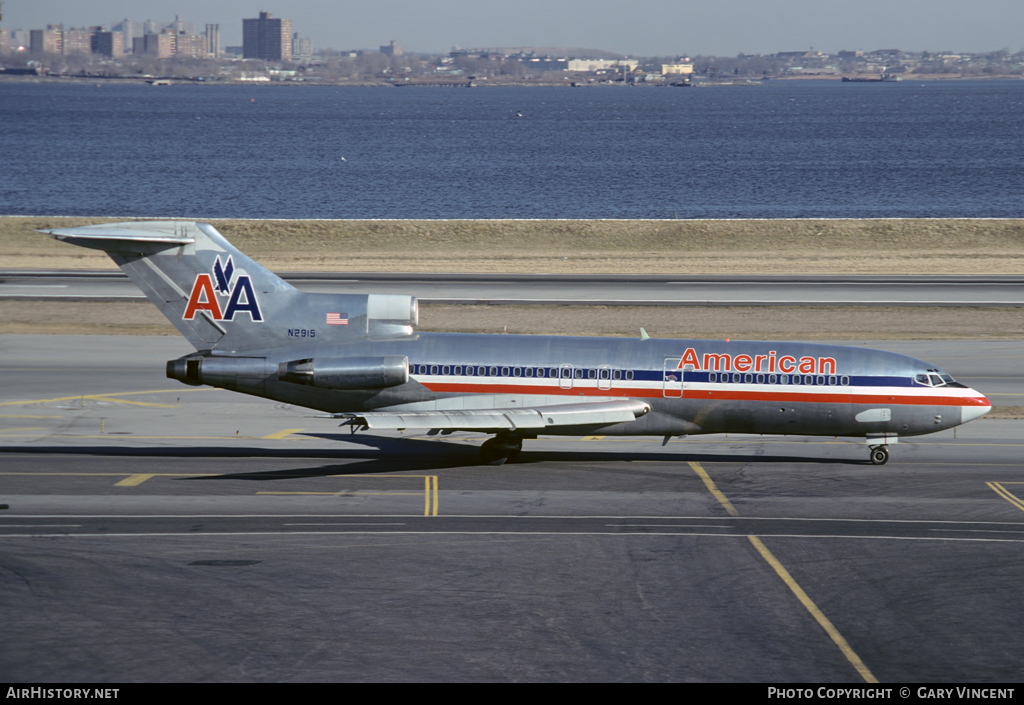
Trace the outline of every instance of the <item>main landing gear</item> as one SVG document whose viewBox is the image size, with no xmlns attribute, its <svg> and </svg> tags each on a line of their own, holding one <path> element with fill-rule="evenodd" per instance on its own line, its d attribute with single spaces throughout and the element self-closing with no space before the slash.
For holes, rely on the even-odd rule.
<svg viewBox="0 0 1024 705">
<path fill-rule="evenodd" d="M 888 446 L 883 445 L 879 446 L 874 446 L 870 448 L 870 459 L 873 464 L 878 465 L 882 465 L 886 464 L 889 458 Z"/>
<path fill-rule="evenodd" d="M 522 450 L 522 438 L 514 436 L 498 436 L 488 440 L 481 445 L 480 450 L 481 461 L 485 464 L 492 465 L 501 465 L 510 460 L 514 460 Z"/>
</svg>

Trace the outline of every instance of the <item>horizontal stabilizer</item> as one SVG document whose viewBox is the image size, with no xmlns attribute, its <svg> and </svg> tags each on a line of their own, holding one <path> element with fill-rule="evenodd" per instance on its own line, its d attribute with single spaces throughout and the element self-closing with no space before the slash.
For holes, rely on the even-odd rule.
<svg viewBox="0 0 1024 705">
<path fill-rule="evenodd" d="M 143 243 L 159 245 L 187 245 L 196 243 L 195 237 L 190 235 L 187 226 L 175 221 L 156 221 L 158 222 L 124 223 L 68 228 L 39 229 L 39 232 L 47 233 L 59 240 L 104 249 L 103 244 L 108 243 L 115 248 L 120 243 Z"/>
<path fill-rule="evenodd" d="M 600 426 L 632 421 L 648 413 L 651 407 L 643 401 L 625 399 L 621 400 L 521 408 L 432 411 L 379 411 L 333 415 L 347 420 L 344 424 L 357 428 L 380 430 L 427 429 L 473 431 L 495 433 L 527 430 L 534 432 L 572 426 Z"/>
</svg>

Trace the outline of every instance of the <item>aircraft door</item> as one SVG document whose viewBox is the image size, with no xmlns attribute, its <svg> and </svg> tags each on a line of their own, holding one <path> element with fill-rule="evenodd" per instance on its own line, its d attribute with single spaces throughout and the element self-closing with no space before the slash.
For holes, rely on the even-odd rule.
<svg viewBox="0 0 1024 705">
<path fill-rule="evenodd" d="M 571 389 L 573 385 L 573 367 L 570 365 L 561 365 L 559 372 L 559 387 L 563 389 Z"/>
<path fill-rule="evenodd" d="M 602 365 L 597 369 L 598 381 L 598 389 L 603 390 L 611 390 L 611 381 L 612 373 L 610 369 L 607 365 Z"/>
<path fill-rule="evenodd" d="M 683 395 L 683 371 L 677 368 L 679 362 L 679 358 L 666 358 L 664 361 L 663 376 L 663 396 L 667 398 L 681 398 Z"/>
</svg>

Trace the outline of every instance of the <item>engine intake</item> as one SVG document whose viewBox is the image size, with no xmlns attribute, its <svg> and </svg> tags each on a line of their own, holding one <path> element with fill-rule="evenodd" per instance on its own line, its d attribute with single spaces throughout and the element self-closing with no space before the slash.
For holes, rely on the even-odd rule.
<svg viewBox="0 0 1024 705">
<path fill-rule="evenodd" d="M 278 380 L 328 389 L 354 390 L 359 389 L 377 389 L 401 385 L 409 381 L 409 366 L 407 356 L 395 356 L 377 357 L 321 358 L 310 358 L 280 363 L 278 370 Z"/>
</svg>

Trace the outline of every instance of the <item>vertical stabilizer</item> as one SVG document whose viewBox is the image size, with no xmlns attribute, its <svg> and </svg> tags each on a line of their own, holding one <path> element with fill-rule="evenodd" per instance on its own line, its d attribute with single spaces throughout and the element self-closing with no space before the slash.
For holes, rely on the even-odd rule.
<svg viewBox="0 0 1024 705">
<path fill-rule="evenodd" d="M 81 246 L 104 250 L 142 291 L 198 350 L 217 349 L 225 352 L 274 347 L 279 344 L 280 333 L 267 321 L 280 318 L 283 312 L 300 301 L 305 295 L 231 245 L 211 224 L 179 221 L 151 221 L 107 224 L 85 227 L 47 230 L 54 238 Z"/>
</svg>

